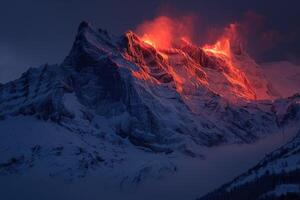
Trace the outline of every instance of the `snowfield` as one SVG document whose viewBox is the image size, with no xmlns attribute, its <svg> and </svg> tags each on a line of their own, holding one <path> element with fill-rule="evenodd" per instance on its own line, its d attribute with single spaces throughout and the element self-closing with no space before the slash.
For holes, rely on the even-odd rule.
<svg viewBox="0 0 300 200">
<path fill-rule="evenodd" d="M 0 137 L 2 144 L 8 145 L 1 145 L 1 163 L 0 168 L 1 178 L 0 182 L 1 194 L 8 199 L 20 199 L 20 197 L 30 199 L 77 199 L 102 197 L 108 199 L 194 199 L 212 190 L 245 171 L 259 161 L 267 153 L 277 148 L 295 135 L 295 130 L 287 131 L 284 135 L 280 133 L 272 135 L 254 144 L 247 144 L 227 145 L 211 148 L 201 147 L 201 156 L 193 158 L 179 153 L 166 154 L 156 153 L 141 149 L 137 149 L 127 141 L 109 143 L 103 142 L 103 138 L 87 134 L 83 135 L 69 131 L 53 123 L 43 122 L 31 117 L 18 117 L 0 121 L 0 132 L 9 133 Z"/>
</svg>

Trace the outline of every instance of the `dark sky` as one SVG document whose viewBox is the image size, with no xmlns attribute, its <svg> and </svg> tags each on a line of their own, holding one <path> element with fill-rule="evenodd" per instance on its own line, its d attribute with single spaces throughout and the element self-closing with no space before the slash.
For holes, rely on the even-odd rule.
<svg viewBox="0 0 300 200">
<path fill-rule="evenodd" d="M 13 79 L 17 77 L 29 67 L 36 67 L 45 63 L 60 63 L 67 54 L 70 49 L 75 36 L 78 25 L 83 19 L 92 22 L 94 26 L 103 28 L 114 34 L 120 34 L 129 29 L 133 29 L 145 20 L 151 19 L 160 14 L 164 14 L 177 16 L 184 15 L 196 15 L 201 23 L 201 27 L 205 27 L 203 24 L 215 26 L 223 26 L 233 21 L 252 22 L 246 24 L 250 25 L 248 47 L 249 51 L 257 60 L 262 61 L 290 60 L 297 61 L 300 56 L 300 15 L 300 0 L 294 0 L 178 0 L 100 0 L 12 0 L 1 0 L 0 5 L 0 82 L 5 82 Z M 267 41 L 263 48 L 262 45 L 261 37 L 273 38 Z M 258 18 L 261 23 L 260 27 L 254 26 Z M 249 18 L 247 14 L 252 13 Z"/>
</svg>

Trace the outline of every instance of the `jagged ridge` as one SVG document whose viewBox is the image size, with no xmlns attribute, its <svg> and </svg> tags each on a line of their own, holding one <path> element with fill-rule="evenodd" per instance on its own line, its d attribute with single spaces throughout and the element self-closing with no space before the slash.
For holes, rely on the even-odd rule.
<svg viewBox="0 0 300 200">
<path fill-rule="evenodd" d="M 110 122 L 112 132 L 124 138 L 128 138 L 132 144 L 145 147 L 155 151 L 169 152 L 183 147 L 197 145 L 211 146 L 223 143 L 252 142 L 265 135 L 274 132 L 295 119 L 280 121 L 279 117 L 290 116 L 290 110 L 286 109 L 279 115 L 277 110 L 283 105 L 287 107 L 295 105 L 298 97 L 294 97 L 287 100 L 269 101 L 257 101 L 249 102 L 242 99 L 234 93 L 228 95 L 216 93 L 211 81 L 218 77 L 224 77 L 223 73 L 226 67 L 222 61 L 215 59 L 201 51 L 201 49 L 190 46 L 184 46 L 166 51 L 158 51 L 151 46 L 141 41 L 139 37 L 132 32 L 127 33 L 120 37 L 110 36 L 106 31 L 93 29 L 89 23 L 84 22 L 79 25 L 78 33 L 70 53 L 60 66 L 45 66 L 27 71 L 20 79 L 1 86 L 0 95 L 1 119 L 7 116 L 28 115 L 33 115 L 46 120 L 50 119 L 67 127 L 74 123 L 82 129 L 76 120 L 84 118 L 82 114 L 70 109 L 64 99 L 65 94 L 74 94 L 81 106 L 81 113 L 90 113 L 88 123 L 93 124 L 97 121 L 97 115 L 105 118 Z M 231 86 L 224 83 L 225 79 L 220 82 L 230 91 Z M 227 100 L 228 96 L 236 96 L 236 101 Z M 226 92 L 222 86 L 220 90 Z"/>
</svg>

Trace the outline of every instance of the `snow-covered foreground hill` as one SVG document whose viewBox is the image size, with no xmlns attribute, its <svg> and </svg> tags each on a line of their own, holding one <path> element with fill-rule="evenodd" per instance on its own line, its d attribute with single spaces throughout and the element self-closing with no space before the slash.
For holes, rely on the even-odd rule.
<svg viewBox="0 0 300 200">
<path fill-rule="evenodd" d="M 0 136 L 1 143 L 6 145 L 1 145 L 1 163 L 0 167 L 1 177 L 0 181 L 1 195 L 4 199 L 73 199 L 96 199 L 100 198 L 109 199 L 192 199 L 208 192 L 250 168 L 267 153 L 278 147 L 295 135 L 296 129 L 286 130 L 284 134 L 278 133 L 252 144 L 227 145 L 210 148 L 203 147 L 199 150 L 202 156 L 192 158 L 179 153 L 163 154 L 135 148 L 126 141 L 120 141 L 109 144 L 101 138 L 91 134 L 82 135 L 68 130 L 54 123 L 42 122 L 30 117 L 18 117 L 0 122 L 0 133 L 6 132 L 8 134 Z"/>
<path fill-rule="evenodd" d="M 276 95 L 254 61 L 246 53 L 241 50 L 227 54 L 214 54 L 214 49 L 204 49 L 187 43 L 183 43 L 172 49 L 157 49 L 141 40 L 139 36 L 130 31 L 119 37 L 112 36 L 103 30 L 96 30 L 84 21 L 80 26 L 73 47 L 64 61 L 58 65 L 43 65 L 38 68 L 31 68 L 16 80 L 0 85 L 0 191 L 6 199 L 51 199 L 88 199 L 92 198 L 119 199 L 192 199 L 209 191 L 244 171 L 276 147 L 284 143 L 284 138 L 296 134 L 300 118 L 300 96 L 296 94 L 290 97 L 274 99 Z"/>
<path fill-rule="evenodd" d="M 250 169 L 245 173 L 239 176 L 232 181 L 226 184 L 220 188 L 200 199 L 203 200 L 229 200 L 244 199 L 255 200 L 259 199 L 264 200 L 291 199 L 289 200 L 296 199 L 295 200 L 300 198 L 300 131 L 297 132 L 299 133 L 295 136 L 286 144 L 267 155 L 254 167 Z"/>
</svg>

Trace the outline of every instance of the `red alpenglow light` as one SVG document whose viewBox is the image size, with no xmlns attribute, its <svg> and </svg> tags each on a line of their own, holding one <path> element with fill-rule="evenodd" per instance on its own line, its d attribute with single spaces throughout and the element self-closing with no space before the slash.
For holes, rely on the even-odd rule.
<svg viewBox="0 0 300 200">
<path fill-rule="evenodd" d="M 192 17 L 183 17 L 179 19 L 172 19 L 168 17 L 164 16 L 160 16 L 151 21 L 147 21 L 138 26 L 137 31 L 143 41 L 148 44 L 158 49 L 168 49 L 173 47 L 177 42 L 183 38 L 190 41 L 190 34 L 192 31 L 192 25 L 193 21 Z"/>
<path fill-rule="evenodd" d="M 158 53 L 168 60 L 168 56 L 164 54 L 165 50 L 172 49 L 180 50 L 180 45 L 185 44 L 196 46 L 191 41 L 193 33 L 193 19 L 189 17 L 173 19 L 165 16 L 160 16 L 151 21 L 147 21 L 137 27 L 137 33 L 142 41 L 146 44 L 150 45 L 157 50 Z M 234 85 L 238 85 L 237 89 L 242 87 L 244 92 L 240 96 L 247 99 L 256 99 L 255 94 L 247 80 L 245 73 L 241 70 L 239 66 L 235 66 L 233 59 L 232 49 L 236 49 L 235 45 L 240 43 L 240 37 L 237 30 L 238 28 L 238 24 L 230 24 L 218 38 L 218 40 L 213 44 L 204 44 L 201 48 L 208 56 L 217 58 L 223 61 L 225 64 L 226 69 L 224 75 L 229 82 Z M 181 74 L 176 74 L 176 76 L 169 70 L 175 80 L 181 80 L 179 81 L 175 81 L 180 89 L 177 91 L 182 92 L 182 84 L 184 79 Z M 135 76 L 143 79 L 147 79 L 147 73 L 143 71 L 144 72 L 135 72 Z M 197 68 L 196 64 L 193 68 L 188 70 L 193 71 Z M 203 80 L 199 81 L 199 85 L 203 84 Z M 192 72 L 188 74 L 193 74 Z"/>
<path fill-rule="evenodd" d="M 174 19 L 164 16 L 159 16 L 153 20 L 147 21 L 143 23 L 137 27 L 137 34 L 141 37 L 142 41 L 152 46 L 157 49 L 167 49 L 174 48 L 179 42 L 192 43 L 191 40 L 193 34 L 193 26 L 194 26 L 192 17 L 185 17 Z M 211 54 L 215 54 L 217 56 L 230 57 L 230 42 L 238 37 L 237 30 L 237 24 L 230 24 L 229 27 L 225 28 L 224 32 L 219 38 L 213 45 L 209 44 L 203 45 L 203 50 Z"/>
</svg>

